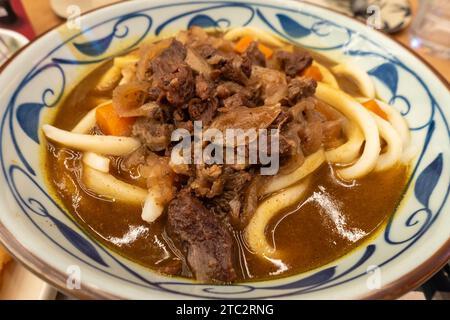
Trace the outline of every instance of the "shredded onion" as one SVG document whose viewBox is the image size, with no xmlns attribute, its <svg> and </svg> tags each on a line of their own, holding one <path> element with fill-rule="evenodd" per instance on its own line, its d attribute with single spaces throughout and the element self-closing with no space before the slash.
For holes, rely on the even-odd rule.
<svg viewBox="0 0 450 320">
<path fill-rule="evenodd" d="M 112 97 L 112 102 L 115 110 L 120 117 L 131 117 L 140 116 L 142 112 L 139 108 L 144 105 L 147 96 L 148 84 L 142 81 L 136 81 L 127 83 L 118 86 L 114 89 Z"/>
<path fill-rule="evenodd" d="M 192 69 L 196 71 L 200 74 L 202 74 L 206 76 L 209 76 L 211 72 L 211 68 L 205 59 L 204 59 L 195 52 L 192 50 L 188 48 L 186 56 L 185 61 L 189 66 Z"/>
<path fill-rule="evenodd" d="M 275 215 L 282 210 L 299 202 L 304 196 L 308 188 L 310 179 L 306 179 L 298 184 L 290 187 L 272 196 L 265 200 L 259 205 L 245 230 L 245 239 L 250 249 L 259 256 L 273 257 L 276 251 L 268 242 L 265 235 L 266 226 Z"/>
<path fill-rule="evenodd" d="M 59 129 L 46 123 L 42 128 L 46 137 L 67 147 L 77 150 L 94 152 L 99 154 L 116 155 L 125 155 L 137 149 L 140 145 L 139 140 L 129 137 L 107 136 L 83 134 L 75 133 Z"/>
</svg>

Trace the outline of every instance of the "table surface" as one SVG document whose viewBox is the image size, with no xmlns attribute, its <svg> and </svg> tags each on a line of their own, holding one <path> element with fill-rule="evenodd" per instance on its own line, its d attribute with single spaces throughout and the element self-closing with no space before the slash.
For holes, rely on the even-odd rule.
<svg viewBox="0 0 450 320">
<path fill-rule="evenodd" d="M 49 0 L 22 0 L 23 5 L 27 13 L 33 27 L 37 35 L 40 34 L 65 21 L 64 20 L 55 15 L 51 9 Z M 415 51 L 436 69 L 440 72 L 442 76 L 450 83 L 450 60 L 448 60 L 434 56 L 427 52 L 427 50 L 422 48 Z M 410 47 L 409 40 L 409 35 L 408 28 L 392 36 L 392 37 L 398 41 L 409 47 Z M 413 15 L 417 14 L 418 0 L 410 0 L 411 2 Z"/>
</svg>

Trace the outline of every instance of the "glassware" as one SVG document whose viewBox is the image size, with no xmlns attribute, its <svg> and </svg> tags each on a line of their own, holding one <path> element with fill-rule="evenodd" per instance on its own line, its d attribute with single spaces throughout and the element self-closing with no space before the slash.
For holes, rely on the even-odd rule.
<svg viewBox="0 0 450 320">
<path fill-rule="evenodd" d="M 416 18 L 411 28 L 411 46 L 414 48 L 426 47 L 433 53 L 441 56 L 450 60 L 450 0 L 421 0 Z"/>
</svg>

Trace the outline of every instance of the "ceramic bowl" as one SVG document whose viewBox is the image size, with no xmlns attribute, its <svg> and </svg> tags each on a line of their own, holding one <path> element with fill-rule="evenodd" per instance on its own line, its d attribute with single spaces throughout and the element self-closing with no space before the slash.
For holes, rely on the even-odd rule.
<svg viewBox="0 0 450 320">
<path fill-rule="evenodd" d="M 307 299 L 338 298 L 378 298 L 395 297 L 419 285 L 447 262 L 450 255 L 450 208 L 448 199 L 450 175 L 450 96 L 448 86 L 432 69 L 406 49 L 384 35 L 356 21 L 325 9 L 304 3 L 285 1 L 211 1 L 189 2 L 155 0 L 123 2 L 94 11 L 48 32 L 21 51 L 2 71 L 0 77 L 0 167 L 0 239 L 13 255 L 36 274 L 67 293 L 82 298 L 141 298 L 158 299 L 189 298 L 303 298 Z M 85 235 L 49 192 L 43 169 L 40 125 L 54 113 L 65 96 L 85 75 L 107 59 L 137 46 L 145 39 L 169 34 L 193 25 L 221 28 L 249 25 L 264 29 L 299 45 L 339 59 L 351 58 L 359 67 L 367 71 L 374 81 L 379 96 L 393 104 L 407 119 L 418 155 L 413 163 L 405 197 L 387 225 L 374 237 L 341 259 L 306 273 L 277 280 L 229 285 L 203 285 L 184 279 L 161 276 L 110 251 Z"/>
</svg>

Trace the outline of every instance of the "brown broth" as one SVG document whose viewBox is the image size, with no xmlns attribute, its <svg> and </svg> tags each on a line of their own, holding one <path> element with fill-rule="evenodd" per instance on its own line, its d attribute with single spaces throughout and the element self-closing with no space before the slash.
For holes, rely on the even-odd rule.
<svg viewBox="0 0 450 320">
<path fill-rule="evenodd" d="M 234 231 L 237 270 L 240 281 L 257 280 L 291 275 L 306 271 L 328 263 L 346 254 L 375 233 L 395 210 L 402 197 L 408 173 L 407 167 L 403 166 L 380 173 L 372 173 L 349 186 L 338 181 L 334 176 L 332 167 L 324 164 L 314 175 L 307 197 L 297 206 L 280 214 L 273 220 L 268 228 L 268 239 L 273 238 L 277 249 L 281 252 L 279 261 L 271 261 L 262 259 L 247 250 L 242 235 L 242 231 Z M 164 229 L 165 221 L 164 217 L 149 225 L 140 218 L 141 207 L 124 204 L 99 198 L 86 190 L 81 180 L 81 154 L 49 143 L 47 147 L 45 164 L 49 182 L 55 193 L 66 209 L 87 233 L 103 244 L 122 255 L 145 266 L 163 273 L 167 270 L 179 264 L 183 257 L 172 244 Z M 102 66 L 82 81 L 65 100 L 54 120 L 54 125 L 60 128 L 70 130 L 81 118 L 84 114 L 108 96 L 97 93 L 91 89 L 107 66 Z M 132 179 L 121 173 L 120 177 L 128 180 Z M 183 276 L 189 276 L 189 271 L 183 270 Z"/>
</svg>

